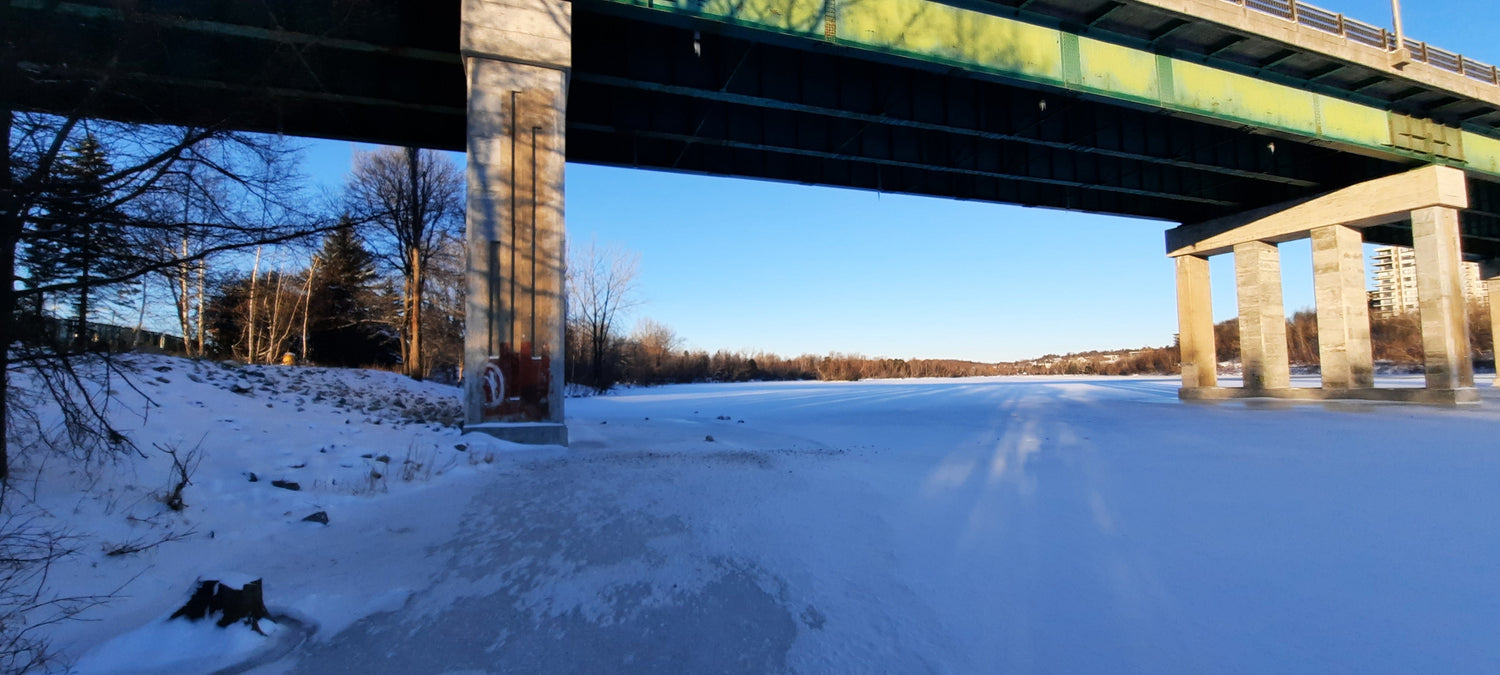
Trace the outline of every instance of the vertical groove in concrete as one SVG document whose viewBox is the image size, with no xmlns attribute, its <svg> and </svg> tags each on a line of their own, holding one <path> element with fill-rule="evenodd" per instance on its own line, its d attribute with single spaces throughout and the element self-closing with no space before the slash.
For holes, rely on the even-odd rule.
<svg viewBox="0 0 1500 675">
<path fill-rule="evenodd" d="M 1468 332 L 1468 323 L 1461 271 L 1462 258 L 1459 234 L 1459 213 L 1455 208 L 1429 207 L 1412 211 L 1413 238 L 1417 264 L 1417 280 L 1427 385 L 1428 389 L 1452 389 L 1473 387 L 1473 369 Z"/>
<path fill-rule="evenodd" d="M 1212 316 L 1209 259 L 1202 257 L 1185 255 L 1175 258 L 1179 324 L 1179 337 L 1180 359 L 1183 388 L 1217 387 L 1217 365 Z"/>
<path fill-rule="evenodd" d="M 1290 374 L 1288 348 L 1280 269 L 1279 250 L 1277 244 L 1255 241 L 1234 245 L 1234 253 L 1239 311 L 1240 341 L 1244 386 L 1249 389 L 1267 389 L 1290 387 Z"/>
<path fill-rule="evenodd" d="M 1361 232 L 1343 224 L 1312 229 L 1311 237 L 1322 384 L 1325 389 L 1373 388 L 1373 362 Z"/>
</svg>

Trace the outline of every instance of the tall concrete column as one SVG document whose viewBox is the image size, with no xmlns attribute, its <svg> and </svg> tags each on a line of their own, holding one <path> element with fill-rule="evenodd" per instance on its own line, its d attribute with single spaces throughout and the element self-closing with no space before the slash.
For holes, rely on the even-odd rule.
<svg viewBox="0 0 1500 675">
<path fill-rule="evenodd" d="M 1492 266 L 1498 261 L 1491 261 L 1486 267 L 1485 281 L 1490 311 L 1492 348 L 1492 353 L 1500 353 L 1500 349 L 1496 349 L 1494 345 L 1500 340 L 1500 270 L 1495 270 Z M 1497 375 L 1492 386 L 1500 387 L 1500 367 L 1497 367 Z"/>
<path fill-rule="evenodd" d="M 1280 269 L 1279 250 L 1276 244 L 1256 241 L 1234 245 L 1233 250 L 1236 268 L 1237 295 L 1239 308 L 1240 346 L 1244 387 L 1253 390 L 1289 388 L 1290 373 Z"/>
<path fill-rule="evenodd" d="M 1217 386 L 1216 368 L 1217 364 L 1212 316 L 1210 279 L 1208 258 L 1190 255 L 1175 257 L 1179 323 L 1179 342 L 1181 371 L 1184 390 Z"/>
<path fill-rule="evenodd" d="M 1311 237 L 1322 383 L 1323 389 L 1373 388 L 1373 362 L 1361 231 L 1341 224 L 1312 229 Z"/>
<path fill-rule="evenodd" d="M 463 0 L 461 48 L 468 84 L 467 249 L 469 260 L 465 347 L 465 428 L 521 443 L 566 444 L 563 404 L 565 242 L 564 237 L 564 123 L 571 54 L 571 3 L 564 0 Z"/>
<path fill-rule="evenodd" d="M 1468 331 L 1468 322 L 1462 281 L 1459 214 L 1456 209 L 1444 207 L 1429 207 L 1411 211 L 1427 387 L 1430 390 L 1448 390 L 1474 387 L 1473 370 Z"/>
</svg>

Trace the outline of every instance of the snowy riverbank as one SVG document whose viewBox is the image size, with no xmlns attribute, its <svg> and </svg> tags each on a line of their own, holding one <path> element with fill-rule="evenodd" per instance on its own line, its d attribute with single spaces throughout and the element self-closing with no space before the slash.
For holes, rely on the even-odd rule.
<svg viewBox="0 0 1500 675">
<path fill-rule="evenodd" d="M 117 602 L 49 631 L 64 656 L 75 657 L 121 634 L 148 635 L 184 600 L 195 577 L 228 569 L 264 579 L 267 604 L 317 628 L 305 644 L 254 672 L 681 672 L 1302 671 L 1494 671 L 1500 664 L 1493 619 L 1500 607 L 1500 543 L 1492 518 L 1500 509 L 1500 402 L 1487 386 L 1483 406 L 1453 409 L 1377 404 L 1182 404 L 1171 378 L 1024 378 L 672 386 L 569 401 L 571 449 L 526 448 L 460 434 L 444 424 L 458 391 L 382 373 L 291 368 L 240 368 L 143 356 L 138 365 L 160 405 L 134 433 L 152 458 L 101 468 L 90 480 L 50 463 L 36 486 L 38 505 L 92 545 L 54 571 L 53 587 L 104 593 L 128 581 Z M 179 513 L 151 498 L 166 486 L 171 464 L 151 443 L 196 447 L 204 457 Z M 105 555 L 118 542 L 158 540 L 170 532 L 183 537 L 131 555 Z M 301 519 L 319 510 L 329 514 L 327 526 Z M 271 487 L 270 480 L 299 482 L 298 491 Z"/>
</svg>

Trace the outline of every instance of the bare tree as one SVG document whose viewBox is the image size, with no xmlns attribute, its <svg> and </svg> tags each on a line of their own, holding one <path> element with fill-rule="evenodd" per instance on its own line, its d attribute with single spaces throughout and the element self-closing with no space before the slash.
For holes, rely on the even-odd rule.
<svg viewBox="0 0 1500 675">
<path fill-rule="evenodd" d="M 371 225 L 375 235 L 370 240 L 378 255 L 388 268 L 399 271 L 403 278 L 402 335 L 406 375 L 419 379 L 423 377 L 422 313 L 429 265 L 445 240 L 456 235 L 463 222 L 463 176 L 454 163 L 437 152 L 412 148 L 387 148 L 356 155 L 354 168 L 347 187 L 351 213 Z"/>
<path fill-rule="evenodd" d="M 0 111 L 0 126 L 8 140 L 7 171 L 0 171 L 0 265 L 7 265 L 13 282 L 0 284 L 0 345 L 30 337 L 21 349 L 0 349 L 0 371 L 16 364 L 49 369 L 54 402 L 63 409 L 70 443 L 116 448 L 132 447 L 104 412 L 109 403 L 78 393 L 98 390 L 77 381 L 81 372 L 65 362 L 77 350 L 23 334 L 16 317 L 16 307 L 39 307 L 41 297 L 132 285 L 143 278 L 195 265 L 211 255 L 255 245 L 293 241 L 333 227 L 334 219 L 306 211 L 295 167 L 298 149 L 276 138 L 211 129 L 140 125 L 94 120 L 79 115 L 60 116 Z M 110 254 L 118 258 L 109 273 L 80 278 L 63 277 L 17 286 L 17 254 L 22 249 L 48 246 L 60 224 L 38 225 L 54 215 L 45 212 L 60 157 L 68 145 L 85 136 L 95 138 L 108 153 L 110 172 L 100 178 L 97 198 L 88 200 L 98 211 L 79 215 L 87 219 L 107 212 L 113 220 Z M 224 189 L 204 192 L 203 202 L 191 211 L 196 242 L 185 254 L 150 245 L 184 230 L 181 214 L 163 220 L 159 204 L 163 194 L 181 189 L 174 176 L 221 177 Z M 7 414 L 0 433 L 9 448 L 17 409 L 7 404 L 6 387 L 0 385 L 0 405 Z M 0 480 L 8 476 L 8 454 L 0 456 Z M 104 371 L 113 369 L 106 358 Z"/>
<path fill-rule="evenodd" d="M 151 403 L 107 354 L 77 358 L 76 345 L 61 344 L 40 330 L 44 297 L 111 292 L 119 306 L 133 306 L 121 292 L 175 270 L 177 296 L 187 296 L 185 279 L 196 267 L 201 305 L 206 259 L 221 252 L 300 239 L 334 227 L 334 219 L 309 210 L 296 171 L 297 149 L 282 138 L 233 132 L 223 125 L 192 127 L 126 123 L 92 118 L 116 83 L 130 76 L 119 55 L 142 46 L 158 58 L 151 27 L 131 21 L 114 44 L 91 44 L 88 51 L 99 56 L 97 69 L 22 59 L 20 36 L 39 32 L 31 21 L 20 19 L 19 3 L 0 3 L 0 154 L 0 268 L 8 275 L 0 287 L 0 672 L 15 673 L 44 667 L 48 648 L 39 628 L 68 619 L 112 596 L 60 597 L 47 584 L 49 566 L 72 549 L 68 539 L 25 517 L 23 507 L 5 499 L 30 459 L 45 453 L 87 465 L 97 452 L 140 452 L 113 419 L 118 392 L 134 391 Z M 90 263 L 86 273 L 28 278 L 18 272 L 18 256 L 23 251 L 40 251 L 57 241 L 86 242 L 92 252 L 105 245 L 112 260 L 107 270 Z M 67 153 L 85 139 L 94 139 L 108 162 L 86 182 L 73 181 L 72 212 L 55 208 Z M 62 81 L 69 92 L 44 103 L 20 101 L 20 94 Z M 170 193 L 199 195 L 188 208 L 160 209 Z M 53 433 L 52 412 L 61 416 L 60 431 Z M 77 313 L 87 321 L 91 308 L 84 303 Z M 50 115 L 33 110 L 36 105 L 49 106 Z M 177 247 L 157 245 L 180 237 Z M 201 346 L 202 312 L 197 313 Z M 95 226 L 69 229 L 69 223 Z M 210 181 L 217 189 L 201 190 Z"/>
<path fill-rule="evenodd" d="M 47 585 L 53 564 L 76 553 L 81 540 L 74 536 L 56 532 L 45 526 L 33 509 L 14 513 L 10 506 L 0 518 L 0 625 L 6 629 L 0 632 L 0 672 L 11 673 L 46 672 L 58 669 L 47 640 L 39 634 L 48 626 L 75 618 L 84 611 L 105 603 L 109 595 L 61 595 Z M 5 493 L 8 487 L 0 485 L 0 506 L 16 500 Z"/>
<path fill-rule="evenodd" d="M 161 188 L 142 198 L 140 208 L 151 220 L 164 226 L 142 233 L 141 253 L 164 262 L 177 262 L 159 270 L 159 282 L 171 299 L 178 328 L 184 340 L 184 347 L 189 355 L 202 355 L 205 347 L 203 305 L 209 274 L 208 257 L 196 257 L 209 243 L 209 229 L 203 224 L 223 219 L 228 216 L 216 207 L 230 200 L 226 186 L 233 183 L 221 176 L 205 175 L 189 162 L 183 169 L 175 172 L 162 182 Z M 166 227 L 173 222 L 180 224 L 177 229 Z"/>
<path fill-rule="evenodd" d="M 228 353 L 249 363 L 275 363 L 300 347 L 306 355 L 314 283 L 321 261 L 314 255 L 305 269 L 288 271 L 282 262 L 273 270 L 258 271 L 249 276 L 230 275 L 216 290 L 205 309 L 216 346 Z M 277 255 L 284 259 L 286 251 Z"/>
<path fill-rule="evenodd" d="M 249 294 L 247 310 L 247 317 L 245 323 L 245 338 L 247 361 L 253 364 L 257 351 L 257 323 L 256 319 L 258 306 L 257 299 L 257 294 L 259 279 L 259 271 L 263 252 L 261 247 L 256 247 L 255 261 L 250 278 Z"/>
<path fill-rule="evenodd" d="M 610 357 L 617 341 L 616 322 L 623 313 L 639 304 L 636 292 L 639 255 L 615 246 L 600 248 L 594 240 L 586 246 L 570 251 L 566 284 L 568 295 L 568 322 L 573 328 L 572 332 L 580 343 L 589 367 L 587 382 L 600 391 L 607 390 L 616 380 L 615 365 Z"/>
<path fill-rule="evenodd" d="M 649 318 L 643 318 L 638 321 L 632 332 L 632 340 L 640 344 L 644 353 L 659 365 L 660 361 L 680 347 L 681 339 L 671 327 Z"/>
<path fill-rule="evenodd" d="M 672 328 L 649 318 L 643 318 L 637 322 L 626 342 L 626 377 L 631 381 L 641 384 L 655 384 L 670 381 L 677 375 L 675 366 L 680 365 L 675 357 L 677 350 L 681 348 L 682 340 Z"/>
<path fill-rule="evenodd" d="M 464 326 L 466 287 L 466 267 L 465 242 L 459 236 L 448 236 L 439 246 L 430 263 L 430 268 L 424 275 L 428 282 L 425 292 L 425 304 L 423 316 L 423 361 L 429 376 L 450 383 L 456 383 L 463 363 Z"/>
</svg>

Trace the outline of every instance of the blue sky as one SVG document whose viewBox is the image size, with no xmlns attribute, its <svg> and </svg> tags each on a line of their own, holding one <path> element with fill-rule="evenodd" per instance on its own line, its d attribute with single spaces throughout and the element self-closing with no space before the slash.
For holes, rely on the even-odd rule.
<svg viewBox="0 0 1500 675">
<path fill-rule="evenodd" d="M 640 253 L 640 305 L 631 319 L 649 317 L 670 326 L 693 348 L 766 350 L 789 355 L 838 351 L 872 356 L 1011 360 L 1058 352 L 1169 344 L 1176 329 L 1173 266 L 1163 253 L 1164 223 L 1048 210 L 742 180 L 570 164 L 567 179 L 567 225 L 570 242 L 614 243 Z M 1403 10 L 1407 35 L 1488 63 L 1500 62 L 1494 31 L 1500 28 L 1500 3 L 1491 1 L 1405 0 Z M 1312 307 L 1311 254 L 1306 240 L 1282 245 L 1283 277 L 1287 312 Z M 314 140 L 308 150 L 308 171 L 328 184 L 339 184 L 348 168 L 351 144 Z M 1390 25 L 1389 0 L 1321 0 L 1317 5 L 1377 25 Z M 1231 258 L 1213 258 L 1215 317 L 1221 321 L 1236 315 Z"/>
</svg>

